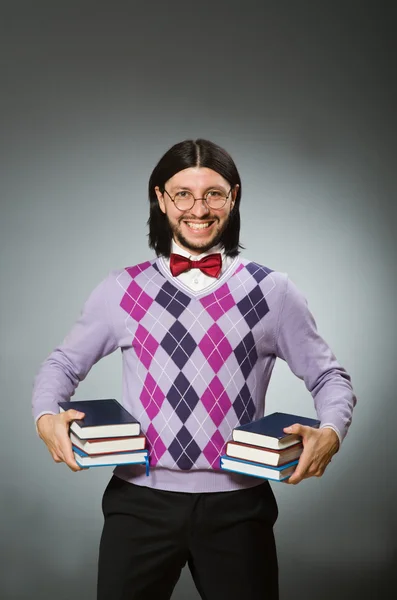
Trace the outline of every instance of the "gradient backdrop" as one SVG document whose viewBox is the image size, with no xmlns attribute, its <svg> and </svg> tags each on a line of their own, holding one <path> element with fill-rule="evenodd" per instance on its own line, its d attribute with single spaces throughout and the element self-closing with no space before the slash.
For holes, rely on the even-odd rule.
<svg viewBox="0 0 397 600">
<path fill-rule="evenodd" d="M 320 331 L 352 377 L 359 400 L 350 432 L 325 476 L 293 486 L 272 484 L 281 510 L 276 527 L 281 571 L 281 599 L 329 600 L 378 599 L 392 580 L 396 564 L 396 341 L 396 43 L 395 2 L 314 1 L 278 2 L 244 1 L 182 2 L 0 2 L 1 76 L 1 220 L 0 224 L 1 296 L 1 494 L 1 599 L 65 600 L 74 597 L 95 599 L 97 549 L 102 525 L 101 496 L 112 470 L 100 469 L 74 474 L 63 465 L 56 465 L 35 433 L 30 410 L 31 385 L 41 362 L 64 337 L 76 319 L 87 296 L 109 270 L 147 260 L 147 182 L 153 166 L 171 145 L 186 138 L 206 137 L 225 147 L 235 159 L 243 180 L 242 239 L 247 257 L 288 274 L 306 295 Z M 276 367 L 268 395 L 267 413 L 277 409 L 315 416 L 311 396 L 281 361 Z M 121 361 L 118 352 L 97 364 L 77 391 L 76 398 L 121 397 Z M 188 571 L 184 571 L 172 599 L 199 599 Z"/>
</svg>

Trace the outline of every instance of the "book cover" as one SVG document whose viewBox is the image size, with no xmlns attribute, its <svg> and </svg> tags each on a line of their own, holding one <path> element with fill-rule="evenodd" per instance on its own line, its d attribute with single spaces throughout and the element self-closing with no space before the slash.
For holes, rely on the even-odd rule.
<svg viewBox="0 0 397 600">
<path fill-rule="evenodd" d="M 140 424 L 136 418 L 132 415 L 115 399 L 94 399 L 92 400 L 77 400 L 69 402 L 58 402 L 61 411 L 66 411 L 70 409 L 74 409 L 85 413 L 85 418 L 72 421 L 69 428 L 81 439 L 120 437 L 140 435 Z"/>
<path fill-rule="evenodd" d="M 263 465 L 252 462 L 229 457 L 223 454 L 220 458 L 220 468 L 224 470 L 248 475 L 264 479 L 267 479 L 277 481 L 282 481 L 288 478 L 294 471 L 299 460 L 292 461 L 284 465 L 276 467 L 276 466 Z"/>
<path fill-rule="evenodd" d="M 144 464 L 148 467 L 149 455 L 148 450 L 144 450 L 131 452 L 124 452 L 93 456 L 87 454 L 79 448 L 73 445 L 72 446 L 75 459 L 78 465 L 85 468 L 96 466 L 114 466 L 130 464 Z"/>
<path fill-rule="evenodd" d="M 239 442 L 228 441 L 226 445 L 225 454 L 230 457 L 273 466 L 280 466 L 286 464 L 299 457 L 303 450 L 303 444 L 298 442 L 286 448 L 280 450 L 265 448 L 263 448 L 249 444 L 243 444 Z"/>
<path fill-rule="evenodd" d="M 283 449 L 296 443 L 302 438 L 294 434 L 286 434 L 282 429 L 296 423 L 307 426 L 318 428 L 320 424 L 319 420 L 303 416 L 280 412 L 275 412 L 244 425 L 241 425 L 233 429 L 232 436 L 233 441 L 276 449 Z"/>
</svg>

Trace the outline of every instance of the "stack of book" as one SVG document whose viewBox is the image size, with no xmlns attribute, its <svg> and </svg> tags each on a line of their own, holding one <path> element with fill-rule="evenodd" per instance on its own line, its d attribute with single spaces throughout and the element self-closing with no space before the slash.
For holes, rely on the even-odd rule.
<svg viewBox="0 0 397 600">
<path fill-rule="evenodd" d="M 116 399 L 96 399 L 67 402 L 59 402 L 60 411 L 64 412 L 72 408 L 85 414 L 83 419 L 71 421 L 69 433 L 75 458 L 78 465 L 84 468 L 96 466 L 113 466 L 131 464 L 146 464 L 146 473 L 149 474 L 149 454 L 146 448 L 146 438 L 141 432 L 141 425 Z"/>
<path fill-rule="evenodd" d="M 321 425 L 319 420 L 281 412 L 276 412 L 259 419 L 237 427 L 232 432 L 232 439 L 227 442 L 225 452 L 221 457 L 220 466 L 224 470 L 246 474 L 257 477 L 278 481 L 282 481 L 288 478 L 294 471 L 303 450 L 303 445 L 300 436 L 293 434 L 286 434 L 283 429 L 296 423 L 317 428 Z"/>
</svg>

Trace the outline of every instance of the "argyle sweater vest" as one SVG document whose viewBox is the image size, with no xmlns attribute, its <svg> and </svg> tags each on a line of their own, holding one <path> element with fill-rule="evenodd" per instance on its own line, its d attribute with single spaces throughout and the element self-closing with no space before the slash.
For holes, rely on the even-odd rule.
<svg viewBox="0 0 397 600">
<path fill-rule="evenodd" d="M 272 331 L 266 329 L 265 321 L 269 308 L 266 297 L 275 284 L 266 280 L 272 271 L 251 262 L 243 263 L 236 260 L 225 274 L 208 289 L 196 295 L 168 276 L 160 261 L 149 262 L 127 269 L 116 278 L 122 292 L 120 308 L 124 313 L 124 324 L 129 336 L 127 348 L 123 347 L 125 359 L 135 374 L 133 388 L 127 391 L 134 413 L 140 421 L 148 439 L 151 465 L 175 470 L 219 469 L 219 458 L 234 427 L 251 420 L 263 413 L 265 388 L 263 366 L 260 359 L 273 339 Z"/>
<path fill-rule="evenodd" d="M 177 491 L 223 491 L 259 484 L 257 479 L 220 471 L 220 459 L 234 427 L 264 415 L 265 397 L 276 357 L 286 360 L 294 373 L 305 382 L 314 399 L 317 414 L 323 424 L 331 424 L 342 438 L 349 427 L 354 400 L 349 377 L 319 334 L 304 297 L 285 275 L 240 257 L 235 258 L 225 272 L 201 293 L 195 293 L 171 275 L 164 259 L 160 257 L 126 269 L 113 271 L 97 286 L 88 299 L 80 317 L 61 345 L 48 356 L 36 378 L 33 396 L 33 413 L 36 419 L 46 412 L 59 413 L 59 400 L 69 400 L 97 360 L 121 348 L 123 363 L 123 404 L 141 423 L 142 432 L 146 435 L 150 454 L 150 477 L 145 476 L 144 468 L 137 465 L 117 467 L 115 473 L 124 479 L 143 485 Z"/>
</svg>

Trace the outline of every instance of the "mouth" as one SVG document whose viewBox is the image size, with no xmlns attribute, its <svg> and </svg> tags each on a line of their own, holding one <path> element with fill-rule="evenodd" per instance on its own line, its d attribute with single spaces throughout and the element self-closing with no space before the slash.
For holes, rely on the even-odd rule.
<svg viewBox="0 0 397 600">
<path fill-rule="evenodd" d="M 208 221 L 203 222 L 203 221 L 198 222 L 185 220 L 183 222 L 191 231 L 198 232 L 206 231 L 212 227 L 215 222 L 214 220 Z"/>
</svg>

